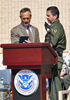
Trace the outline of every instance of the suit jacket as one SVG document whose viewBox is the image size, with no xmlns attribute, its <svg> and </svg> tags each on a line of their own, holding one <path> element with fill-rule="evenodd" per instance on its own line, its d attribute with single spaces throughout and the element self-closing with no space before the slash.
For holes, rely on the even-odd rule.
<svg viewBox="0 0 70 100">
<path fill-rule="evenodd" d="M 11 43 L 19 43 L 19 40 L 21 36 L 28 36 L 28 35 L 25 28 L 21 25 L 23 24 L 19 24 L 18 26 L 14 27 L 11 31 Z M 33 36 L 33 42 L 40 42 L 38 29 L 35 27 L 31 25 L 32 32 Z"/>
</svg>

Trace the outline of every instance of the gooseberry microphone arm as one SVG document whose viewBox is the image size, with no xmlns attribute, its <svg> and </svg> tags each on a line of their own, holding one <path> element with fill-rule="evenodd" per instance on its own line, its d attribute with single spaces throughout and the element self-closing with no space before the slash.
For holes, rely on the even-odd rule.
<svg viewBox="0 0 70 100">
<path fill-rule="evenodd" d="M 51 27 L 46 21 L 44 25 L 47 32 L 47 29 L 51 29 Z"/>
<path fill-rule="evenodd" d="M 51 27 L 46 21 L 44 25 L 47 32 L 45 36 L 45 42 L 53 43 L 51 41 L 51 35 L 53 36 L 53 34 L 51 34 L 51 28 Z M 50 31 L 48 31 L 49 28 Z"/>
</svg>

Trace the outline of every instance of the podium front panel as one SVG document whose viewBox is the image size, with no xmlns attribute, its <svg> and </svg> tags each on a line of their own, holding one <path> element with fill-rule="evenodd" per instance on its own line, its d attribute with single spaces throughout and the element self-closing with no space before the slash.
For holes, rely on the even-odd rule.
<svg viewBox="0 0 70 100">
<path fill-rule="evenodd" d="M 38 88 L 35 93 L 32 94 L 28 96 L 25 96 L 21 94 L 16 90 L 14 86 L 14 82 L 13 83 L 13 100 L 20 100 L 18 99 L 23 100 L 41 100 L 40 93 L 40 70 L 38 69 L 39 70 L 34 69 L 33 71 L 37 74 L 39 80 L 39 84 Z M 12 70 L 13 80 L 14 81 L 14 79 L 15 75 L 21 70 Z"/>
<path fill-rule="evenodd" d="M 13 99 L 11 100 L 46 100 L 46 78 L 50 78 L 51 76 L 51 68 L 55 65 L 53 64 L 57 64 L 58 62 L 58 57 L 54 50 L 53 49 L 50 45 L 49 43 L 19 43 L 19 44 L 17 43 L 15 44 L 1 44 L 1 46 L 3 49 L 3 64 L 8 66 L 8 69 L 12 69 L 12 87 Z M 27 69 L 31 70 L 32 69 L 37 75 L 39 79 L 39 86 L 36 92 L 31 95 L 27 96 L 22 95 L 19 93 L 17 91 L 14 86 L 14 79 L 17 72 L 21 70 L 22 69 Z"/>
</svg>

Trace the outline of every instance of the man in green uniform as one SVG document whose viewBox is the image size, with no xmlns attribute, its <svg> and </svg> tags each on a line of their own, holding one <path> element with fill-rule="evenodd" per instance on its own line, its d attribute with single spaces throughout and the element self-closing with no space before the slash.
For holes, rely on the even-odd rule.
<svg viewBox="0 0 70 100">
<path fill-rule="evenodd" d="M 70 84 L 70 52 L 69 55 L 68 55 L 64 58 L 64 62 L 62 66 L 62 69 L 60 75 L 61 79 L 62 79 L 66 90 L 69 88 Z"/>
<path fill-rule="evenodd" d="M 48 8 L 47 8 L 46 12 L 46 16 L 48 23 L 52 24 L 50 26 L 49 32 L 50 34 L 50 44 L 57 53 L 58 57 L 58 64 L 53 67 L 52 70 L 52 77 L 53 78 L 49 79 L 49 91 L 50 99 L 53 100 L 58 100 L 58 91 L 62 90 L 60 78 L 60 73 L 62 68 L 63 58 L 62 56 L 63 50 L 67 49 L 66 48 L 66 38 L 65 33 L 63 27 L 60 22 L 59 19 L 59 11 L 57 7 L 53 6 L 52 6 Z M 47 36 L 46 34 L 45 38 L 45 42 L 46 42 Z"/>
</svg>

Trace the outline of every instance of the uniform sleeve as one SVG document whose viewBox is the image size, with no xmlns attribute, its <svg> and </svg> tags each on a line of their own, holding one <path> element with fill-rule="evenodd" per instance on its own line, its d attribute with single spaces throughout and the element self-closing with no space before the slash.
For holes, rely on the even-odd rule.
<svg viewBox="0 0 70 100">
<path fill-rule="evenodd" d="M 53 45 L 56 46 L 58 44 L 60 44 L 62 46 L 63 45 L 64 47 L 66 39 L 65 38 L 65 32 L 62 25 L 61 24 L 57 24 L 52 28 L 51 32 L 53 35 L 52 37 L 51 35 Z"/>
<path fill-rule="evenodd" d="M 61 32 L 59 28 L 55 28 L 50 32 L 54 35 L 52 36 L 51 34 L 51 40 L 54 46 L 56 45 L 59 40 L 59 39 L 61 35 L 60 34 Z"/>
</svg>

